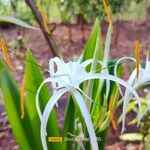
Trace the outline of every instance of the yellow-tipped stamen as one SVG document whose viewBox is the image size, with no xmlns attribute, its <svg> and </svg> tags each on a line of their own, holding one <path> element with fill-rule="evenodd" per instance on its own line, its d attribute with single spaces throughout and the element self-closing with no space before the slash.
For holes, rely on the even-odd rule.
<svg viewBox="0 0 150 150">
<path fill-rule="evenodd" d="M 0 43 L 2 51 L 2 52 L 4 56 L 4 60 L 5 60 L 8 66 L 11 70 L 15 71 L 15 69 L 11 60 L 10 59 L 7 48 L 6 44 L 6 40 L 3 38 L 2 37 Z"/>
<path fill-rule="evenodd" d="M 109 104 L 110 115 L 110 119 L 112 124 L 113 129 L 116 130 L 117 130 L 117 123 L 114 117 L 114 104 L 115 98 L 113 97 L 111 97 Z"/>
<path fill-rule="evenodd" d="M 107 16 L 109 22 L 109 26 L 110 26 L 112 33 L 113 31 L 113 24 L 112 20 L 111 11 L 110 7 L 105 0 L 103 0 L 103 4 L 104 10 Z"/>
<path fill-rule="evenodd" d="M 136 76 L 138 80 L 139 75 L 139 71 L 140 59 L 140 51 L 141 45 L 138 39 L 135 43 L 135 52 L 136 66 Z"/>
<path fill-rule="evenodd" d="M 21 114 L 21 119 L 23 119 L 25 115 L 25 109 L 24 111 L 25 105 L 25 98 L 26 84 L 26 76 L 24 75 L 21 85 L 21 91 L 20 100 Z"/>
<path fill-rule="evenodd" d="M 43 23 L 47 32 L 47 33 L 51 34 L 48 26 L 48 20 L 43 8 L 40 4 L 39 6 L 37 6 L 40 13 L 42 17 L 43 21 Z"/>
</svg>

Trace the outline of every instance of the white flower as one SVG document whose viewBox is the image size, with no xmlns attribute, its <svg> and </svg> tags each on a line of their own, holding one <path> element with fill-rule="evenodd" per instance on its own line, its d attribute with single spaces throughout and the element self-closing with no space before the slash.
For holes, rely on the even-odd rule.
<svg viewBox="0 0 150 150">
<path fill-rule="evenodd" d="M 131 86 L 136 90 L 145 85 L 150 84 L 150 68 L 149 53 L 148 53 L 146 61 L 146 64 L 144 68 L 142 68 L 140 64 L 139 69 L 139 76 L 137 80 L 136 72 L 137 74 L 136 70 L 137 68 L 133 70 L 128 80 L 127 79 L 127 83 Z M 123 111 L 123 115 L 122 128 L 122 132 L 124 132 L 125 128 L 125 118 L 127 105 L 128 105 L 130 100 L 135 98 L 133 96 L 133 94 L 128 90 L 130 89 L 126 89 L 125 92 L 124 98 Z M 134 58 L 130 57 L 124 57 L 120 59 L 119 59 L 116 64 L 114 71 L 115 76 L 117 76 L 117 69 L 118 65 L 126 60 L 130 60 L 136 62 L 136 60 Z M 119 88 L 121 95 L 123 95 L 123 91 L 122 93 L 121 88 Z M 138 125 L 141 119 L 139 117 Z M 140 114 L 141 116 L 143 115 L 141 114 Z"/>
<path fill-rule="evenodd" d="M 78 106 L 79 107 L 83 117 L 86 124 L 90 139 L 91 145 L 93 150 L 99 150 L 95 132 L 89 112 L 82 95 L 89 97 L 79 88 L 80 84 L 87 80 L 96 79 L 103 79 L 114 81 L 122 85 L 128 89 L 136 98 L 139 106 L 140 108 L 140 100 L 138 95 L 134 89 L 128 84 L 124 81 L 120 79 L 119 78 L 108 74 L 108 71 L 103 71 L 103 73 L 86 72 L 86 68 L 87 66 L 92 63 L 93 60 L 88 60 L 81 63 L 80 61 L 74 62 L 71 61 L 66 63 L 62 60 L 56 57 L 52 59 L 51 59 L 49 64 L 50 72 L 51 75 L 43 81 L 38 89 L 36 96 L 36 105 L 37 109 L 41 122 L 41 137 L 42 143 L 44 150 L 47 150 L 46 133 L 46 128 L 49 116 L 54 106 L 62 95 L 67 92 L 69 92 L 74 98 Z M 44 84 L 49 82 L 53 83 L 52 84 L 52 87 L 55 88 L 53 94 L 50 99 L 47 103 L 42 115 L 39 104 L 39 94 L 41 89 Z M 57 69 L 55 72 L 54 69 L 54 64 L 56 64 Z M 99 61 L 97 62 L 103 65 L 103 63 Z"/>
</svg>

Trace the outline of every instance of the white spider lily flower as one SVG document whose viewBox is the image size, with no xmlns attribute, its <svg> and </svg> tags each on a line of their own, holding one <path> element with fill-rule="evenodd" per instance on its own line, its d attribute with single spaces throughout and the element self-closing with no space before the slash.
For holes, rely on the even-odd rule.
<svg viewBox="0 0 150 150">
<path fill-rule="evenodd" d="M 74 62 L 71 61 L 66 63 L 62 60 L 56 57 L 49 61 L 53 62 L 52 61 L 56 64 L 57 70 L 53 71 L 52 75 L 44 80 L 41 84 L 37 91 L 36 98 L 36 105 L 37 109 L 41 122 L 41 139 L 44 150 L 47 150 L 47 146 L 46 135 L 47 135 L 46 130 L 48 119 L 52 110 L 54 106 L 60 98 L 64 93 L 69 92 L 74 98 L 80 110 L 85 122 L 89 135 L 92 149 L 94 150 L 98 150 L 99 149 L 95 132 L 92 122 L 90 114 L 82 95 L 83 94 L 88 97 L 80 88 L 80 84 L 87 80 L 98 79 L 110 80 L 122 85 L 131 91 L 131 92 L 136 98 L 137 102 L 140 108 L 140 100 L 138 95 L 134 89 L 131 86 L 121 79 L 117 77 L 108 74 L 108 72 L 99 73 L 89 72 L 86 71 L 86 67 L 92 62 L 92 60 L 88 60 L 81 63 L 80 61 Z M 39 104 L 39 94 L 43 85 L 49 82 L 51 82 L 56 88 L 56 89 L 53 93 L 50 99 L 47 103 L 42 115 Z M 102 62 L 98 62 L 101 63 L 102 65 Z"/>
<path fill-rule="evenodd" d="M 150 84 L 150 67 L 149 54 L 149 52 L 147 56 L 145 68 L 142 68 L 140 64 L 139 69 L 139 76 L 137 80 L 136 72 L 137 74 L 136 69 L 133 70 L 128 80 L 127 79 L 127 83 L 131 86 L 136 90 L 141 87 L 147 84 Z M 125 128 L 125 121 L 126 111 L 125 111 L 131 99 L 136 99 L 134 98 L 133 98 L 133 94 L 128 90 L 130 89 L 126 89 L 125 92 L 123 108 L 123 115 L 122 128 L 122 132 L 124 132 Z M 134 58 L 130 57 L 124 57 L 120 59 L 119 59 L 116 64 L 114 71 L 115 76 L 117 76 L 117 69 L 118 65 L 126 60 L 131 60 L 135 62 L 137 61 Z M 121 88 L 119 88 L 121 95 L 123 95 L 123 91 L 122 93 Z M 141 119 L 139 117 L 138 124 L 139 124 Z"/>
<path fill-rule="evenodd" d="M 122 134 L 125 130 L 125 121 L 126 113 L 126 109 L 129 103 L 133 96 L 133 94 L 127 89 L 125 90 L 124 99 L 123 107 L 122 122 L 122 132 L 121 130 Z M 127 60 L 128 60 L 132 61 L 136 63 L 136 60 L 134 58 L 130 57 L 124 57 L 120 59 L 116 62 L 116 65 L 114 69 L 114 75 L 117 76 L 117 73 L 118 65 L 126 61 Z M 134 86 L 137 81 L 136 74 L 136 69 L 134 69 L 129 78 L 127 81 L 127 83 L 135 89 Z M 120 93 L 123 97 L 123 93 L 120 87 L 119 88 Z M 140 116 L 138 120 L 138 125 L 141 119 L 141 116 L 139 115 Z M 139 78 L 141 75 L 142 74 L 139 74 Z M 139 70 L 141 70 L 141 65 L 140 68 Z"/>
</svg>

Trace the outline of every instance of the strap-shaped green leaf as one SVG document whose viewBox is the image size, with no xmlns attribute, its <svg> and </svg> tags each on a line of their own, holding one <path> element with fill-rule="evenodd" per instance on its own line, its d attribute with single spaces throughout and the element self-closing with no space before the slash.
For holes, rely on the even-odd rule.
<svg viewBox="0 0 150 150">
<path fill-rule="evenodd" d="M 97 18 L 94 24 L 91 34 L 87 43 L 85 46 L 84 51 L 84 60 L 91 59 L 93 58 L 94 52 L 96 45 L 97 40 L 97 36 L 100 36 L 98 37 L 99 39 L 99 43 L 100 45 L 98 57 L 99 60 L 102 60 L 103 56 L 102 45 L 101 32 L 100 27 L 100 23 L 98 19 L 99 18 Z"/>
<path fill-rule="evenodd" d="M 29 126 L 26 126 L 26 122 L 23 120 L 21 120 L 20 115 L 20 96 L 18 88 L 16 84 L 9 74 L 7 72 L 4 68 L 1 72 L 0 77 L 1 75 L 1 87 L 3 95 L 4 102 L 8 117 L 10 123 L 14 134 L 19 145 L 21 149 L 26 150 L 32 150 L 30 141 L 29 141 L 27 133 L 25 126 L 27 127 Z M 2 69 L 1 67 L 0 69 Z"/>
<path fill-rule="evenodd" d="M 30 119 L 33 132 L 33 135 L 37 146 L 37 150 L 41 150 L 42 149 L 40 133 L 40 122 L 38 114 L 36 109 L 35 98 L 36 93 L 38 88 L 42 82 L 43 81 L 43 77 L 42 76 L 38 65 L 33 57 L 31 52 L 29 50 L 26 55 L 26 79 L 27 97 L 26 108 Z M 53 110 L 50 116 L 48 125 L 48 129 L 47 134 L 48 132 L 48 137 L 60 136 L 59 131 L 56 115 L 54 110 Z M 49 90 L 45 84 L 42 89 L 40 93 L 40 97 L 39 98 L 40 102 L 41 110 L 43 110 L 46 104 L 50 98 L 50 95 Z M 56 143 L 50 142 L 52 143 L 48 143 L 49 150 L 50 149 L 61 149 L 61 143 Z"/>
<path fill-rule="evenodd" d="M 84 56 L 83 60 L 85 60 L 93 58 L 95 48 L 96 48 L 96 43 L 96 41 L 98 45 L 99 44 L 99 46 L 98 46 L 97 47 L 99 47 L 99 51 L 97 54 L 98 54 L 98 59 L 101 60 L 102 60 L 103 53 L 102 50 L 102 42 L 100 38 L 101 38 L 100 31 L 100 24 L 98 20 L 99 19 L 96 19 L 91 35 L 84 49 Z M 75 122 L 75 111 L 76 107 L 74 103 L 72 98 L 70 98 L 68 102 L 66 113 L 65 123 L 63 131 L 63 134 L 67 137 L 68 137 L 67 133 L 74 133 L 74 126 L 71 124 Z M 69 150 L 71 146 L 72 142 L 68 142 L 67 144 L 65 141 L 65 148 L 67 148 Z M 79 117 L 81 122 L 82 122 L 82 119 L 79 112 L 78 113 Z M 90 69 L 90 67 L 86 67 L 88 68 L 89 71 Z M 97 42 L 98 40 L 99 42 Z"/>
<path fill-rule="evenodd" d="M 71 95 L 68 100 L 67 107 L 65 114 L 65 120 L 63 130 L 63 138 L 70 138 L 70 135 L 68 133 L 74 134 L 75 122 L 75 111 L 76 113 L 75 109 L 75 105 L 73 99 L 73 98 Z M 72 148 L 72 144 L 75 142 L 71 141 L 73 142 L 69 141 L 63 141 L 63 145 L 65 150 L 70 150 Z"/>
<path fill-rule="evenodd" d="M 32 26 L 18 18 L 16 18 L 12 16 L 0 15 L 0 22 L 5 22 L 15 24 L 20 26 L 23 27 L 31 29 L 39 29 Z"/>
<path fill-rule="evenodd" d="M 101 34 L 100 23 L 98 18 L 97 18 L 94 24 L 94 27 L 93 27 L 91 35 L 84 49 L 85 53 L 84 51 L 84 60 L 90 59 L 94 59 L 95 60 L 92 64 L 90 69 L 90 66 L 87 67 L 88 72 L 89 71 L 91 71 L 95 70 L 93 71 L 100 69 L 97 64 L 97 60 L 102 60 L 103 58 L 103 50 Z M 92 94 L 88 95 L 94 99 L 92 100 L 95 100 L 97 96 L 97 92 L 100 82 L 101 81 L 89 81 L 88 87 L 91 87 L 87 89 L 89 90 L 87 91 L 91 91 L 92 93 Z M 99 110 L 100 103 L 100 99 L 98 98 L 99 99 L 95 102 L 96 103 L 91 105 L 97 105 L 94 109 L 96 110 L 94 111 Z M 93 90 L 93 89 L 97 89 L 97 90 Z"/>
</svg>

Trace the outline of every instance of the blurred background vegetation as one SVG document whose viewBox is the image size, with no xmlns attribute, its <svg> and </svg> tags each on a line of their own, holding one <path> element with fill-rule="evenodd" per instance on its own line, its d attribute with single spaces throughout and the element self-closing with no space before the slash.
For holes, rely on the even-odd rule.
<svg viewBox="0 0 150 150">
<path fill-rule="evenodd" d="M 36 5 L 41 5 L 44 9 L 48 17 L 49 23 L 79 23 L 82 21 L 89 23 L 94 21 L 94 20 L 98 15 L 101 19 L 103 15 L 103 9 L 102 0 L 35 0 Z M 108 1 L 111 7 L 111 9 L 114 15 L 114 20 L 130 20 L 145 19 L 150 13 L 150 1 L 148 0 L 110 0 Z M 17 17 L 34 25 L 36 24 L 36 22 L 32 13 L 30 9 L 25 3 L 25 1 L 15 0 L 1 0 L 0 3 L 0 14 L 3 15 L 9 15 Z"/>
</svg>

